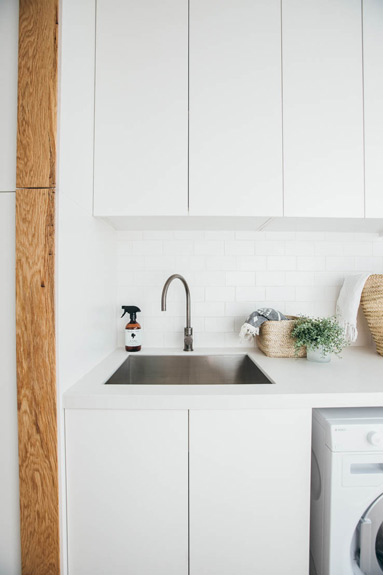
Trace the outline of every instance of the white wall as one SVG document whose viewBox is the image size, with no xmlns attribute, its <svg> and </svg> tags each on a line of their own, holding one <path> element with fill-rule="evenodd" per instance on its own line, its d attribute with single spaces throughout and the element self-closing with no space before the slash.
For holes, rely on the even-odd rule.
<svg viewBox="0 0 383 575">
<path fill-rule="evenodd" d="M 16 147 L 17 125 L 17 86 L 18 64 L 18 20 L 19 4 L 18 0 L 0 0 L 0 115 L 0 191 L 15 191 L 16 185 Z"/>
<path fill-rule="evenodd" d="M 20 539 L 19 528 L 19 492 L 18 469 L 16 363 L 15 336 L 15 220 L 16 152 L 17 118 L 18 15 L 18 0 L 0 0 L 0 180 L 0 300 L 2 304 L 0 327 L 0 360 L 1 366 L 0 389 L 0 569 L 0 575 L 19 575 L 21 571 Z"/>
<path fill-rule="evenodd" d="M 65 0 L 61 5 L 61 48 L 59 102 L 59 162 L 57 195 L 58 221 L 58 244 L 57 254 L 58 289 L 57 312 L 59 385 L 61 393 L 115 348 L 116 337 L 114 328 L 115 304 L 115 232 L 107 223 L 92 217 L 93 189 L 93 126 L 94 108 L 95 0 Z"/>
<path fill-rule="evenodd" d="M 123 345 L 123 320 L 117 319 L 120 305 L 138 305 L 143 311 L 137 316 L 144 330 L 144 346 L 182 346 L 185 321 L 185 296 L 182 284 L 176 280 L 168 291 L 168 311 L 160 312 L 160 301 L 163 284 L 171 273 L 182 273 L 190 284 L 192 303 L 192 323 L 196 347 L 211 346 L 237 346 L 239 329 L 248 315 L 259 307 L 272 306 L 287 314 L 332 315 L 344 275 L 360 272 L 383 273 L 383 241 L 377 234 L 327 233 L 294 233 L 230 231 L 133 231 L 118 233 L 118 284 L 116 317 L 118 327 L 119 345 Z M 367 345 L 372 342 L 364 316 L 360 311 L 358 345 Z"/>
<path fill-rule="evenodd" d="M 92 217 L 93 191 L 93 128 L 94 106 L 95 0 L 63 0 L 60 4 L 61 11 L 59 81 L 57 220 L 57 343 L 58 375 L 59 442 L 61 512 L 61 546 L 62 574 L 67 573 L 65 490 L 64 420 L 61 405 L 61 399 L 63 392 L 116 347 L 115 315 L 116 234 L 108 224 Z"/>
<path fill-rule="evenodd" d="M 18 449 L 17 436 L 17 399 L 16 376 L 15 287 L 15 193 L 0 193 L 0 300 L 2 304 L 0 327 L 0 348 L 1 366 L 0 389 L 0 464 L 1 468 L 0 477 L 0 575 L 18 575 L 21 571 L 19 520 Z"/>
</svg>

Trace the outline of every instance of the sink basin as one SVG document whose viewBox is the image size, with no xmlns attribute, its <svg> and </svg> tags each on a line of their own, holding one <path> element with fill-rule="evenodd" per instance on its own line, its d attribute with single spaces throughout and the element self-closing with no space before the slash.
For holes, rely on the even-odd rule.
<svg viewBox="0 0 383 575">
<path fill-rule="evenodd" d="M 194 384 L 198 385 L 263 384 L 273 384 L 267 377 L 247 355 L 236 355 L 209 355 L 203 356 L 197 355 L 189 356 L 142 356 L 130 355 L 105 384 L 140 385 L 181 385 Z"/>
</svg>

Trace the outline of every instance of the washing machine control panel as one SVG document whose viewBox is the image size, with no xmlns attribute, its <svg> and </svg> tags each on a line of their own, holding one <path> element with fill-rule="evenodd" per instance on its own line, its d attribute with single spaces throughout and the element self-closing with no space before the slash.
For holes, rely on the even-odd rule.
<svg viewBox="0 0 383 575">
<path fill-rule="evenodd" d="M 332 451 L 355 452 L 362 451 L 383 451 L 383 423 L 377 423 L 375 424 L 370 422 L 366 423 L 360 422 L 351 424 L 338 422 L 340 423 L 333 422 L 327 431 L 326 443 Z"/>
<path fill-rule="evenodd" d="M 381 431 L 370 431 L 367 436 L 367 439 L 370 444 L 377 447 L 383 447 L 383 432 Z"/>
</svg>

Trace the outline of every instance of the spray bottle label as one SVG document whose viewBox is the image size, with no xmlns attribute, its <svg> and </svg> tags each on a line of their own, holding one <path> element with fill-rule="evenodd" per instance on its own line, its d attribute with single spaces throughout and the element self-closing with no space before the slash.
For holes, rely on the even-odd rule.
<svg viewBox="0 0 383 575">
<path fill-rule="evenodd" d="M 125 346 L 130 347 L 134 347 L 141 346 L 142 344 L 142 338 L 141 329 L 137 329 L 131 330 L 126 329 L 125 332 Z"/>
</svg>

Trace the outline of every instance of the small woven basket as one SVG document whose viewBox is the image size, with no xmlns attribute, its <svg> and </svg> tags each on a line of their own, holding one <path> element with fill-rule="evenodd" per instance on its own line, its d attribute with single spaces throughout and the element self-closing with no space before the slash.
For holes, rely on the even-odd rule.
<svg viewBox="0 0 383 575">
<path fill-rule="evenodd" d="M 378 354 L 383 355 L 383 274 L 374 274 L 369 277 L 366 282 L 361 297 L 361 302 L 364 313 L 373 338 L 376 344 Z"/>
<path fill-rule="evenodd" d="M 260 334 L 256 336 L 257 345 L 262 352 L 269 357 L 281 358 L 306 357 L 306 348 L 302 347 L 296 355 L 295 351 L 294 340 L 291 336 L 291 332 L 295 325 L 296 316 L 286 316 L 290 320 L 272 321 L 265 321 L 260 327 Z"/>
</svg>

